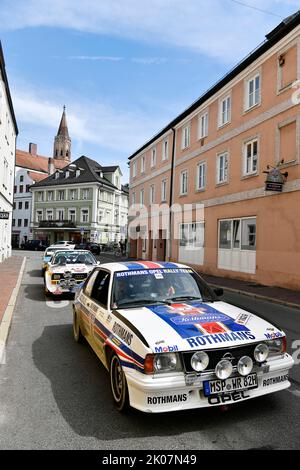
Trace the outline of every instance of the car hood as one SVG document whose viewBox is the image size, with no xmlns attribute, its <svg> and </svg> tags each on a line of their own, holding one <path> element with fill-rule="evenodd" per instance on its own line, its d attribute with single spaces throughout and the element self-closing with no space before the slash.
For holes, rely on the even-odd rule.
<svg viewBox="0 0 300 470">
<path fill-rule="evenodd" d="M 243 309 L 221 301 L 216 301 L 212 303 L 203 303 L 194 301 L 167 305 L 155 305 L 139 308 L 119 310 L 119 313 L 138 329 L 143 336 L 153 352 L 184 351 L 200 349 L 215 349 L 221 347 L 231 347 L 269 339 L 277 338 L 285 336 L 284 332 L 260 317 Z"/>
<path fill-rule="evenodd" d="M 56 273 L 63 273 L 67 272 L 78 273 L 83 273 L 88 272 L 96 266 L 97 265 L 92 265 L 74 264 L 67 264 L 62 266 L 56 265 L 52 265 L 50 268 L 51 272 Z"/>
</svg>

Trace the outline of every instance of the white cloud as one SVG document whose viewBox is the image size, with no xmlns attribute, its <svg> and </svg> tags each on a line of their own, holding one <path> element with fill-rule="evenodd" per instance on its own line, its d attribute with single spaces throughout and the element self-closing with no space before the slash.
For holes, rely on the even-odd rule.
<svg viewBox="0 0 300 470">
<path fill-rule="evenodd" d="M 150 118 L 148 113 L 133 108 L 129 111 L 115 108 L 98 98 L 92 101 L 73 96 L 67 98 L 66 103 L 71 102 L 71 107 L 67 107 L 67 117 L 70 135 L 72 139 L 76 140 L 79 147 L 84 148 L 84 143 L 91 143 L 98 146 L 100 150 L 106 149 L 128 155 L 145 141 L 167 121 L 167 115 L 161 112 L 157 115 Z M 20 129 L 22 130 L 22 124 L 32 126 L 33 132 L 36 127 L 47 129 L 50 136 L 54 136 L 57 130 L 62 110 L 62 97 L 56 96 L 48 90 L 42 90 L 38 92 L 31 90 L 26 86 L 12 87 L 13 103 Z M 53 98 L 49 99 L 50 94 Z"/>
<path fill-rule="evenodd" d="M 92 56 L 84 55 L 81 55 L 77 56 L 69 56 L 68 59 L 70 60 L 74 60 L 93 61 L 101 61 L 118 62 L 124 60 L 124 58 L 123 57 L 111 56 Z"/>
<path fill-rule="evenodd" d="M 80 31 L 107 34 L 160 44 L 170 44 L 177 47 L 183 47 L 225 61 L 232 61 L 248 52 L 255 45 L 262 41 L 265 33 L 276 25 L 281 19 L 242 6 L 227 0 L 151 0 L 100 0 L 30 0 L 2 0 L 0 15 L 0 24 L 7 29 L 43 26 L 71 28 Z M 247 0 L 249 4 L 283 16 L 291 13 L 299 7 L 299 0 Z"/>
<path fill-rule="evenodd" d="M 165 63 L 169 60 L 167 58 L 153 57 L 137 57 L 130 60 L 134 63 L 135 63 L 143 65 L 160 65 Z"/>
</svg>

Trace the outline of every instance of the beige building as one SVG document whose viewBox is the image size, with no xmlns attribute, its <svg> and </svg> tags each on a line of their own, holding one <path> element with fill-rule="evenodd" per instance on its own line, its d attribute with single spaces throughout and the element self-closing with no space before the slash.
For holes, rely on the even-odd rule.
<svg viewBox="0 0 300 470">
<path fill-rule="evenodd" d="M 167 259 L 185 262 L 206 273 L 249 280 L 268 285 L 276 285 L 300 290 L 300 165 L 300 11 L 285 20 L 266 36 L 266 40 L 240 63 L 159 133 L 129 157 L 130 167 L 130 204 L 145 205 L 149 212 L 153 204 L 177 205 L 177 209 L 185 207 L 188 220 L 181 220 L 177 214 L 165 208 L 163 212 L 167 215 L 168 223 L 153 227 L 153 218 L 131 216 L 130 243 L 132 256 L 157 260 Z M 195 211 L 202 205 L 204 211 Z"/>
</svg>

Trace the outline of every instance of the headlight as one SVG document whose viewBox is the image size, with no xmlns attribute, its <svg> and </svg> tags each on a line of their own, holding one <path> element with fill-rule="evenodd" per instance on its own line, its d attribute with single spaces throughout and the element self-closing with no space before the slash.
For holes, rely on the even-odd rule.
<svg viewBox="0 0 300 470">
<path fill-rule="evenodd" d="M 209 363 L 209 357 L 206 352 L 202 351 L 201 351 L 194 353 L 191 359 L 191 365 L 194 370 L 198 372 L 200 372 L 206 369 Z"/>
<path fill-rule="evenodd" d="M 240 375 L 244 376 L 249 375 L 253 368 L 253 363 L 252 359 L 248 356 L 244 356 L 239 359 L 237 366 L 238 371 Z"/>
<path fill-rule="evenodd" d="M 53 280 L 59 280 L 60 278 L 60 274 L 53 274 L 53 278 L 52 276 Z"/>
<path fill-rule="evenodd" d="M 177 365 L 177 357 L 175 353 L 162 353 L 164 354 L 159 354 L 154 356 L 153 364 L 154 368 L 154 371 L 161 372 L 166 372 L 168 371 L 175 370 Z"/>
<path fill-rule="evenodd" d="M 267 358 L 269 354 L 269 349 L 266 343 L 261 343 L 257 345 L 254 351 L 254 357 L 257 362 L 261 363 L 265 361 L 266 361 Z"/>
<path fill-rule="evenodd" d="M 266 342 L 269 349 L 269 355 L 275 355 L 280 354 L 284 352 L 283 338 L 276 338 L 278 339 L 270 340 Z"/>
<path fill-rule="evenodd" d="M 228 378 L 231 374 L 233 369 L 232 363 L 228 360 L 226 359 L 222 359 L 224 360 L 219 361 L 217 365 L 216 364 L 215 373 L 216 375 L 219 379 L 224 380 Z"/>
</svg>

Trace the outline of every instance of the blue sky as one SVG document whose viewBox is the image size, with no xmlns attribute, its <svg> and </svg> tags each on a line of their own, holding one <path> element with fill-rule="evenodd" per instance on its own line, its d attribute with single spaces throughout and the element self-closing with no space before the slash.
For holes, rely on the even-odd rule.
<svg viewBox="0 0 300 470">
<path fill-rule="evenodd" d="M 121 0 L 0 0 L 0 33 L 19 130 L 18 148 L 27 149 L 29 141 L 37 143 L 40 155 L 52 156 L 53 139 L 58 127 L 63 105 L 66 104 L 73 159 L 85 154 L 104 164 L 120 164 L 126 180 L 128 176 L 127 157 L 199 96 L 242 58 L 264 40 L 264 36 L 285 17 L 300 9 L 300 0 L 241 0 L 247 7 L 233 0 Z"/>
</svg>

